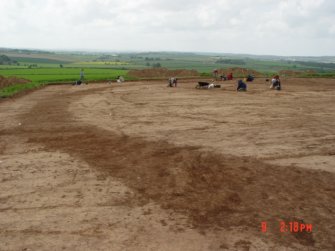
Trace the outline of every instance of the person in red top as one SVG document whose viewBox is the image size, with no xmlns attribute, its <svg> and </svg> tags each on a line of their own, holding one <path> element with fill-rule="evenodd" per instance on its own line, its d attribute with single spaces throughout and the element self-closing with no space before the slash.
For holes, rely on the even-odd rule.
<svg viewBox="0 0 335 251">
<path fill-rule="evenodd" d="M 227 80 L 233 80 L 233 73 L 229 73 L 227 76 Z"/>
</svg>

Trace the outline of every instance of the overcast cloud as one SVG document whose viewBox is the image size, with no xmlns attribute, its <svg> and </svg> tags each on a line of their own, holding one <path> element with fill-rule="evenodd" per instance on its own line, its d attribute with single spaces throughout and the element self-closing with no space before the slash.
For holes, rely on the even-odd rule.
<svg viewBox="0 0 335 251">
<path fill-rule="evenodd" d="M 0 0 L 0 47 L 48 49 L 60 49 L 125 51 L 186 51 L 238 53 L 284 55 L 335 55 L 335 0 L 329 0 L 188 0 L 55 0 Z"/>
</svg>

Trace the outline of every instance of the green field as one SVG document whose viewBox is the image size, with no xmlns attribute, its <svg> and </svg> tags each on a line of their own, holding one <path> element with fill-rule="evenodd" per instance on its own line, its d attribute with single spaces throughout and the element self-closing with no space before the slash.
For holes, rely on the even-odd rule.
<svg viewBox="0 0 335 251">
<path fill-rule="evenodd" d="M 23 84 L 19 84 L 6 87 L 7 88 L 0 89 L 0 98 L 4 98 L 13 96 L 14 95 L 24 91 L 38 88 L 46 84 L 42 83 L 39 83 L 33 82 L 31 83 Z"/>
<path fill-rule="evenodd" d="M 25 84 L 18 84 L 7 87 L 0 90 L 0 97 L 6 97 L 11 96 L 21 91 L 36 88 L 43 85 L 58 82 L 74 82 L 80 78 L 80 68 L 48 68 L 26 69 L 22 69 L 0 69 L 0 75 L 7 77 L 14 76 L 21 78 L 27 79 L 31 81 L 31 83 Z M 96 69 L 92 69 L 84 69 L 84 78 L 85 82 L 93 81 L 98 80 L 115 80 L 119 75 L 126 76 L 128 70 Z"/>
<path fill-rule="evenodd" d="M 107 66 L 103 63 L 99 62 L 81 61 L 84 60 L 92 60 L 95 58 L 90 58 L 86 56 L 81 57 L 77 55 L 73 58 L 71 55 L 58 55 L 56 56 L 52 54 L 24 54 L 19 57 L 16 53 L 12 59 L 17 61 L 19 64 L 5 65 L 0 65 L 0 75 L 7 77 L 16 76 L 14 77 L 30 80 L 32 83 L 24 84 L 17 84 L 0 89 L 0 97 L 6 97 L 11 96 L 19 92 L 26 90 L 37 88 L 46 84 L 64 82 L 68 82 L 73 83 L 80 78 L 80 72 L 82 68 L 84 72 L 84 82 L 97 81 L 104 81 L 115 80 L 119 76 L 125 76 L 126 79 L 131 79 L 127 75 L 128 70 L 120 68 L 115 68 L 115 66 L 123 65 L 123 62 L 118 62 L 118 64 L 113 64 L 109 63 Z M 72 60 L 81 60 L 76 62 Z M 48 58 L 49 55 L 52 58 Z M 62 60 L 62 56 L 65 58 Z"/>
<path fill-rule="evenodd" d="M 30 80 L 33 82 L 62 82 L 75 81 L 80 78 L 80 68 L 61 68 L 40 68 L 24 69 L 20 68 L 8 69 L 0 69 L 0 74 L 6 77 L 13 76 Z M 115 80 L 117 76 L 121 75 L 125 76 L 127 74 L 127 70 L 115 69 L 84 68 L 84 76 L 85 80 L 89 81 L 96 80 Z"/>
</svg>

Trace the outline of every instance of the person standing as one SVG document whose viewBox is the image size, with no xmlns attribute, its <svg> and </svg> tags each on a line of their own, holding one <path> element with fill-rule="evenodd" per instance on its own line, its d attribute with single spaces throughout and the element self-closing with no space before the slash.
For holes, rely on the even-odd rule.
<svg viewBox="0 0 335 251">
<path fill-rule="evenodd" d="M 177 83 L 178 79 L 176 78 L 174 78 L 173 83 L 174 87 L 177 87 Z"/>
<path fill-rule="evenodd" d="M 227 75 L 227 80 L 233 80 L 233 73 L 232 72 Z"/>
<path fill-rule="evenodd" d="M 82 81 L 83 83 L 84 77 L 84 69 L 81 69 L 80 74 L 80 81 Z"/>
</svg>

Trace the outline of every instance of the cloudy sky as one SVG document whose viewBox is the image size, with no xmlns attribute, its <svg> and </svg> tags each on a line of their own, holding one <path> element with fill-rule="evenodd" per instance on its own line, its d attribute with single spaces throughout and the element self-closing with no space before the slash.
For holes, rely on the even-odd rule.
<svg viewBox="0 0 335 251">
<path fill-rule="evenodd" d="M 313 56 L 324 55 L 335 56 L 335 0 L 329 0 L 0 0 L 0 47 L 17 48 L 94 50 L 123 51 L 183 51 L 206 52 L 245 53 L 252 54 Z"/>
</svg>

